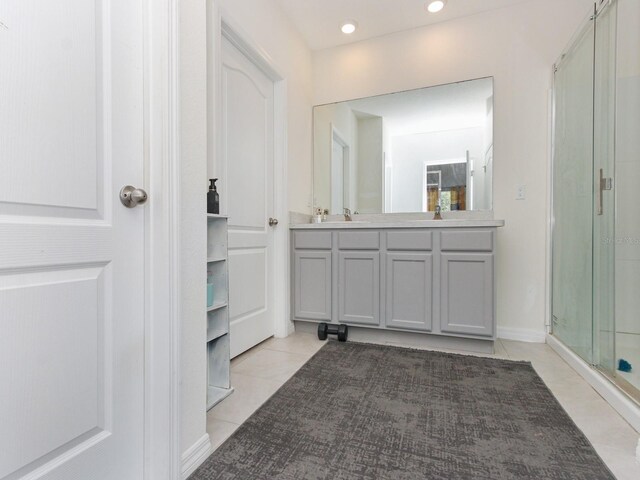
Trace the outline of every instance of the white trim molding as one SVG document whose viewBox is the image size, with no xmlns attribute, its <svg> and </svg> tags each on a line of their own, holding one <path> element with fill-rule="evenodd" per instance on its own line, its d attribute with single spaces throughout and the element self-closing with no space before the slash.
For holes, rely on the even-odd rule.
<svg viewBox="0 0 640 480">
<path fill-rule="evenodd" d="M 547 344 L 580 375 L 606 400 L 636 431 L 640 432 L 640 407 L 617 387 L 608 380 L 599 372 L 572 351 L 553 335 L 547 335 L 546 340 Z"/>
<path fill-rule="evenodd" d="M 179 326 L 180 296 L 179 212 L 180 205 L 179 105 L 178 10 L 179 0 L 145 0 L 145 38 L 144 69 L 145 181 L 151 200 L 145 208 L 145 329 L 144 480 L 178 480 L 180 473 L 180 427 L 179 398 L 180 330 Z"/>
<path fill-rule="evenodd" d="M 182 465 L 181 472 L 181 479 L 186 480 L 213 452 L 213 450 L 209 435 L 205 434 L 193 445 L 186 450 L 182 456 L 181 461 Z"/>
<path fill-rule="evenodd" d="M 497 337 L 501 339 L 533 343 L 545 343 L 546 333 L 544 330 L 539 330 L 516 328 L 502 327 L 498 326 L 497 331 Z"/>
</svg>

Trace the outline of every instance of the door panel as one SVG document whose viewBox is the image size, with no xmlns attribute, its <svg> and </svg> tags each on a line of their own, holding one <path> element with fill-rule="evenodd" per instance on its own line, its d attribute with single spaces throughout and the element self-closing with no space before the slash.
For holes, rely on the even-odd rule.
<svg viewBox="0 0 640 480">
<path fill-rule="evenodd" d="M 108 110 L 102 108 L 104 102 L 109 100 L 109 67 L 110 37 L 108 19 L 100 1 L 67 0 L 60 2 L 4 1 L 0 7 L 1 20 L 8 27 L 1 30 L 0 55 L 3 60 L 0 69 L 0 83 L 4 92 L 0 122 L 2 137 L 0 144 L 0 159 L 12 159 L 10 168 L 4 169 L 0 181 L 0 202 L 6 203 L 3 210 L 34 214 L 55 211 L 60 215 L 62 207 L 74 210 L 73 217 L 99 218 L 95 214 L 102 209 L 103 162 L 105 155 L 104 133 L 108 133 Z M 24 188 L 24 178 L 31 178 L 29 188 Z"/>
<path fill-rule="evenodd" d="M 594 176 L 593 171 L 593 103 L 594 29 L 593 22 L 589 22 L 580 34 L 576 42 L 557 66 L 554 78 L 554 96 L 555 100 L 553 172 L 552 317 L 554 334 L 588 362 L 592 362 L 592 346 L 593 338 L 592 323 L 593 221 L 592 213 Z"/>
<path fill-rule="evenodd" d="M 0 385 L 4 385 L 0 418 L 0 478 L 8 480 L 28 476 L 47 479 L 89 478 L 93 480 L 138 479 L 143 477 L 144 241 L 144 209 L 129 210 L 120 205 L 117 193 L 125 183 L 143 187 L 142 2 L 67 0 L 44 2 L 33 0 L 8 0 L 0 3 L 0 78 L 0 267 Z"/>
<path fill-rule="evenodd" d="M 295 251 L 294 258 L 294 317 L 305 319 L 331 321 L 332 309 L 332 297 L 331 293 L 332 287 L 332 255 L 331 251 Z"/>
<path fill-rule="evenodd" d="M 273 335 L 274 331 L 273 309 L 270 301 L 273 297 L 273 235 L 267 219 L 273 214 L 274 109 L 273 105 L 274 91 L 273 82 L 230 42 L 224 37 L 222 52 L 222 128 L 221 136 L 222 209 L 229 217 L 230 340 L 232 358 Z"/>
<path fill-rule="evenodd" d="M 615 220 L 615 195 L 617 191 L 617 182 L 612 182 L 612 190 L 600 189 L 600 171 L 604 178 L 615 178 L 616 132 L 616 86 L 616 18 L 617 2 L 614 2 L 597 16 L 595 23 L 594 78 L 594 132 L 593 161 L 595 201 L 593 223 L 593 330 L 594 337 L 593 363 L 603 369 L 611 376 L 615 375 L 615 292 L 616 242 L 612 240 L 616 237 Z M 626 202 L 618 202 L 619 207 L 625 208 Z M 635 198 L 635 185 L 633 190 Z"/>
<path fill-rule="evenodd" d="M 442 253 L 441 258 L 441 322 L 440 326 L 442 332 L 485 336 L 493 336 L 493 316 L 494 308 L 493 287 L 494 283 L 493 270 L 493 254 L 466 253 L 450 254 Z"/>
<path fill-rule="evenodd" d="M 339 322 L 357 324 L 380 325 L 380 288 L 379 284 L 380 274 L 379 263 L 380 255 L 378 251 L 373 252 L 339 252 L 338 282 L 338 300 Z"/>
<path fill-rule="evenodd" d="M 433 282 L 433 261 L 432 254 L 420 253 L 387 253 L 386 277 L 387 279 L 386 326 L 396 328 L 427 331 L 432 331 L 432 318 L 433 302 L 432 298 Z"/>
<path fill-rule="evenodd" d="M 230 280 L 230 314 L 232 318 L 245 317 L 257 312 L 262 312 L 266 309 L 267 303 L 266 292 L 264 288 L 266 281 L 267 261 L 264 249 L 244 249 L 240 251 L 236 250 L 229 256 L 230 268 L 237 272 L 251 272 L 251 275 L 233 276 Z M 251 295 L 246 295 L 247 290 L 253 293 Z"/>
</svg>

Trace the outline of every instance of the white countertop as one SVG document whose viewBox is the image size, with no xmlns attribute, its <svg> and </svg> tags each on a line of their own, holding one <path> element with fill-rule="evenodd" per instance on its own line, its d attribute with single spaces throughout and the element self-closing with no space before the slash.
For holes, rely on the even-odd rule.
<svg viewBox="0 0 640 480">
<path fill-rule="evenodd" d="M 362 221 L 358 220 L 348 221 L 329 221 L 321 223 L 306 223 L 290 224 L 289 228 L 293 230 L 324 229 L 366 229 L 411 228 L 463 228 L 486 227 L 501 227 L 505 224 L 504 220 L 482 219 L 445 219 L 443 220 L 409 220 L 395 221 L 391 220 L 387 221 Z"/>
</svg>

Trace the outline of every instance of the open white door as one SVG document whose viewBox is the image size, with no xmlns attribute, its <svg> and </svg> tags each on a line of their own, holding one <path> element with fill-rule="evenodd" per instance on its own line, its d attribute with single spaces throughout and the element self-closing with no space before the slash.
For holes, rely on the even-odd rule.
<svg viewBox="0 0 640 480">
<path fill-rule="evenodd" d="M 224 190 L 222 209 L 229 215 L 229 280 L 230 340 L 231 358 L 274 335 L 274 304 L 273 227 L 268 224 L 274 210 L 274 84 L 256 65 L 227 39 L 223 36 L 221 80 L 222 100 L 221 167 Z"/>
<path fill-rule="evenodd" d="M 143 21 L 141 0 L 2 0 L 0 8 L 0 479 L 35 478 L 51 479 L 134 480 L 143 479 L 144 243 L 144 207 L 124 208 L 118 197 L 123 185 L 143 186 Z"/>
</svg>

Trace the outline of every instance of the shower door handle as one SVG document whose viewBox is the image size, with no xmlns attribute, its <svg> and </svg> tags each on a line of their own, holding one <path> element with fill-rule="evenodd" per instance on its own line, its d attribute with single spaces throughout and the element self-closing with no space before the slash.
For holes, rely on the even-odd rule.
<svg viewBox="0 0 640 480">
<path fill-rule="evenodd" d="M 613 184 L 612 178 L 605 178 L 603 175 L 603 169 L 599 169 L 598 189 L 597 190 L 598 195 L 597 200 L 597 215 L 603 215 L 603 192 L 606 190 L 612 190 L 612 182 Z"/>
</svg>

